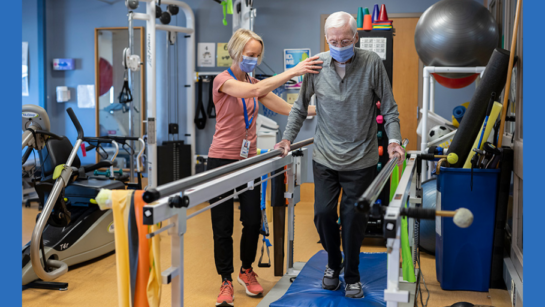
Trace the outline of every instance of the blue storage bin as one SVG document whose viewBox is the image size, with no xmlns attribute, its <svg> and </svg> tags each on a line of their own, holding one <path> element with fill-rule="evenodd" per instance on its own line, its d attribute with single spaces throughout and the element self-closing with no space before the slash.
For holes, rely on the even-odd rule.
<svg viewBox="0 0 545 307">
<path fill-rule="evenodd" d="M 500 169 L 473 169 L 473 187 L 471 191 L 471 169 L 451 168 L 442 167 L 437 179 L 437 210 L 455 210 L 463 207 L 468 209 L 474 214 L 474 222 L 467 228 L 460 228 L 454 224 L 452 218 L 436 217 L 436 268 L 437 278 L 443 290 L 459 290 L 487 292 L 489 289 L 496 205 L 497 186 Z"/>
</svg>

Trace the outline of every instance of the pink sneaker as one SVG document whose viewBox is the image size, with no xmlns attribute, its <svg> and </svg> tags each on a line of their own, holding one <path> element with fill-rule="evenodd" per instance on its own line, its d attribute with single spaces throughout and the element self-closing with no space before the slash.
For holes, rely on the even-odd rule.
<svg viewBox="0 0 545 307">
<path fill-rule="evenodd" d="M 257 296 L 263 293 L 263 289 L 262 287 L 256 279 L 257 275 L 251 268 L 250 269 L 246 269 L 243 273 L 239 273 L 238 280 L 239 283 L 245 287 L 247 295 L 250 296 Z"/>
<path fill-rule="evenodd" d="M 219 294 L 217 299 L 216 306 L 234 306 L 234 293 L 233 286 L 231 282 L 227 280 L 224 280 L 220 289 L 220 294 Z"/>
</svg>

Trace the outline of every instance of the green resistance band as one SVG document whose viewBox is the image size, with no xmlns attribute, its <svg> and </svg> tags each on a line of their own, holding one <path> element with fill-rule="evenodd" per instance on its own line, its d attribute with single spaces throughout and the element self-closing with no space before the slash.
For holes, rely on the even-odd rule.
<svg viewBox="0 0 545 307">
<path fill-rule="evenodd" d="M 221 4 L 223 7 L 223 17 L 224 15 L 223 21 L 223 25 L 226 26 L 228 25 L 227 20 L 227 14 L 233 14 L 233 5 L 232 0 L 225 0 L 221 2 Z"/>
</svg>

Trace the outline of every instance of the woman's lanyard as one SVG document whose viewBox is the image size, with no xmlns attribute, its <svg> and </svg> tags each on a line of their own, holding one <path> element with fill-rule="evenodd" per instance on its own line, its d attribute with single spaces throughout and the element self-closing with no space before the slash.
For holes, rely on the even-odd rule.
<svg viewBox="0 0 545 307">
<path fill-rule="evenodd" d="M 254 96 L 254 107 L 252 116 L 249 120 L 248 118 L 248 114 L 246 106 L 245 99 L 244 98 L 240 98 L 242 99 L 244 113 L 244 117 L 246 126 L 246 138 L 248 134 L 248 130 L 253 120 L 256 108 L 256 101 Z M 230 68 L 228 68 L 228 71 L 231 76 L 236 80 L 238 80 L 237 79 L 234 74 Z M 252 83 L 251 78 L 249 78 L 250 83 Z"/>
</svg>

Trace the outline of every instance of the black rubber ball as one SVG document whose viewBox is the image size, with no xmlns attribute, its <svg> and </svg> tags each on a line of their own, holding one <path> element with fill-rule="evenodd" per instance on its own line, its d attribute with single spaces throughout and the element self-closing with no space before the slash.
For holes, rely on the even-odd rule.
<svg viewBox="0 0 545 307">
<path fill-rule="evenodd" d="M 171 19 L 171 14 L 168 12 L 163 12 L 161 16 L 160 17 L 160 21 L 161 23 L 166 25 L 170 23 Z"/>
<path fill-rule="evenodd" d="M 171 14 L 172 15 L 177 15 L 179 12 L 179 7 L 175 5 L 169 5 L 168 4 L 167 9 Z"/>
<path fill-rule="evenodd" d="M 125 3 L 128 8 L 133 10 L 137 9 L 139 5 L 139 1 L 137 0 L 126 0 Z"/>
<path fill-rule="evenodd" d="M 160 6 L 156 5 L 156 18 L 160 18 L 162 15 L 162 10 Z"/>
</svg>

